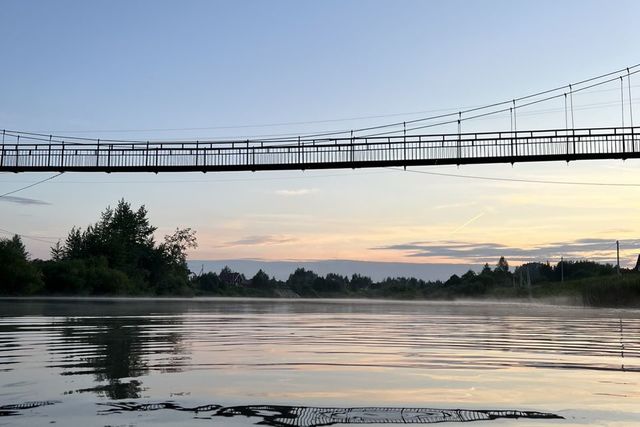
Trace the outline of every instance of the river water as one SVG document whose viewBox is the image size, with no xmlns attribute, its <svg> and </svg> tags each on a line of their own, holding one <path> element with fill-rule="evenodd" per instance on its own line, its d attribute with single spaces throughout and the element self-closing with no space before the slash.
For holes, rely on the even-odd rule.
<svg viewBox="0 0 640 427">
<path fill-rule="evenodd" d="M 452 303 L 327 300 L 139 299 L 8 300 L 0 300 L 0 425 L 126 426 L 151 425 L 237 426 L 266 425 L 279 427 L 385 423 L 392 424 L 473 421 L 472 425 L 519 426 L 640 425 L 640 310 L 589 309 L 525 304 L 461 302 Z"/>
</svg>

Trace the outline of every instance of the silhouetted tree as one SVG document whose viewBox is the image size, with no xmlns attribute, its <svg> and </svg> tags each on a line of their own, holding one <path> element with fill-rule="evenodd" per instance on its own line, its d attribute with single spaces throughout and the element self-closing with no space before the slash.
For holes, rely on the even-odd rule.
<svg viewBox="0 0 640 427">
<path fill-rule="evenodd" d="M 221 283 L 227 286 L 237 286 L 241 284 L 246 280 L 243 274 L 236 272 L 232 270 L 226 265 L 220 272 L 219 276 Z"/>
<path fill-rule="evenodd" d="M 334 273 L 328 273 L 322 281 L 320 277 L 314 281 L 314 289 L 319 292 L 330 293 L 330 294 L 337 293 L 345 293 L 348 288 L 348 278 Z"/>
<path fill-rule="evenodd" d="M 250 281 L 252 287 L 259 288 L 263 288 L 261 289 L 267 288 L 271 286 L 271 280 L 269 276 L 261 269 L 253 276 Z"/>
<path fill-rule="evenodd" d="M 317 294 L 313 286 L 315 281 L 318 277 L 314 272 L 306 270 L 303 268 L 297 268 L 289 277 L 286 283 L 288 287 L 299 295 L 304 296 L 316 296 Z"/>
<path fill-rule="evenodd" d="M 20 236 L 15 235 L 10 239 L 4 238 L 0 238 L 0 294 L 30 294 L 39 291 L 43 286 L 40 272 L 30 263 L 28 254 Z"/>
<path fill-rule="evenodd" d="M 446 287 L 447 286 L 450 286 L 459 284 L 461 283 L 461 279 L 458 275 L 454 274 L 445 282 Z"/>
<path fill-rule="evenodd" d="M 195 233 L 190 229 L 177 229 L 172 235 L 166 236 L 163 243 L 156 245 L 153 238 L 156 228 L 150 224 L 147 211 L 144 205 L 134 211 L 128 202 L 120 200 L 115 208 L 107 207 L 101 214 L 98 222 L 84 229 L 73 227 L 63 244 L 58 243 L 52 249 L 52 261 L 42 264 L 46 287 L 49 292 L 58 293 L 110 294 L 125 293 L 187 294 L 191 293 L 188 268 L 186 262 L 186 251 L 190 248 L 196 247 Z"/>
<path fill-rule="evenodd" d="M 370 289 L 372 285 L 373 281 L 370 277 L 364 276 L 357 274 L 353 274 L 349 283 L 349 289 L 353 292 L 358 292 Z"/>
<path fill-rule="evenodd" d="M 509 265 L 507 261 L 504 256 L 501 256 L 496 266 L 496 271 L 498 272 L 502 272 L 506 273 L 509 272 Z"/>
<path fill-rule="evenodd" d="M 202 294 L 221 294 L 224 292 L 222 283 L 218 275 L 214 272 L 206 272 L 193 277 L 192 282 L 196 292 Z"/>
<path fill-rule="evenodd" d="M 475 272 L 473 270 L 469 270 L 468 272 L 461 276 L 461 279 L 468 282 L 475 281 L 477 276 Z"/>
</svg>

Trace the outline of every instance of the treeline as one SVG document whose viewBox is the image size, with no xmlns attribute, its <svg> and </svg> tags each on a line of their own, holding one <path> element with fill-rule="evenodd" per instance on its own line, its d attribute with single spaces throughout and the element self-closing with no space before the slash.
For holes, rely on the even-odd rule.
<svg viewBox="0 0 640 427">
<path fill-rule="evenodd" d="M 108 207 L 101 215 L 99 220 L 85 229 L 72 228 L 65 241 L 52 248 L 50 260 L 31 260 L 19 236 L 8 239 L 0 239 L 0 293 L 8 295 L 192 295 L 189 269 L 186 263 L 186 249 L 196 246 L 195 233 L 189 229 L 178 229 L 172 234 L 165 237 L 163 242 L 155 243 L 153 235 L 157 228 L 150 225 L 147 212 L 144 206 L 134 211 L 129 204 L 122 199 L 114 209 Z"/>
<path fill-rule="evenodd" d="M 72 228 L 65 240 L 52 247 L 50 260 L 31 260 L 19 236 L 0 239 L 0 295 L 159 295 L 332 298 L 336 297 L 416 299 L 493 298 L 528 298 L 567 296 L 590 305 L 640 305 L 640 273 L 623 269 L 619 275 L 614 266 L 587 261 L 563 261 L 554 265 L 547 263 L 528 263 L 511 270 L 506 259 L 502 256 L 492 268 L 487 263 L 479 273 L 471 270 L 461 276 L 453 275 L 446 281 L 429 281 L 408 277 L 387 278 L 378 282 L 357 273 L 349 277 L 336 274 L 319 275 L 309 270 L 297 269 L 285 280 L 275 279 L 261 270 L 249 278 L 226 267 L 220 272 L 205 272 L 195 275 L 189 271 L 186 261 L 187 250 L 196 246 L 195 233 L 190 229 L 178 229 L 158 243 L 153 239 L 156 228 L 150 224 L 145 206 L 135 210 L 122 199 L 113 210 L 109 207 L 101 213 L 99 220 L 85 229 Z"/>
<path fill-rule="evenodd" d="M 373 281 L 370 277 L 354 274 L 349 277 L 331 273 L 323 276 L 301 268 L 296 270 L 285 280 L 278 280 L 269 276 L 262 270 L 249 278 L 226 267 L 219 272 L 206 272 L 192 277 L 193 289 L 196 295 L 215 296 L 289 297 L 322 298 L 342 297 L 363 298 L 436 299 L 499 297 L 526 297 L 553 293 L 548 289 L 549 285 L 556 294 L 569 293 L 575 294 L 576 291 L 570 284 L 580 279 L 595 278 L 604 283 L 616 280 L 616 270 L 611 264 L 601 264 L 589 261 L 563 261 L 554 265 L 547 263 L 530 263 L 517 267 L 512 273 L 505 258 L 501 257 L 493 268 L 486 264 L 479 273 L 471 270 L 460 276 L 454 274 L 447 281 L 427 281 L 410 277 L 387 278 L 381 281 Z M 640 297 L 640 282 L 637 293 Z M 626 277 L 631 272 L 624 271 Z"/>
</svg>

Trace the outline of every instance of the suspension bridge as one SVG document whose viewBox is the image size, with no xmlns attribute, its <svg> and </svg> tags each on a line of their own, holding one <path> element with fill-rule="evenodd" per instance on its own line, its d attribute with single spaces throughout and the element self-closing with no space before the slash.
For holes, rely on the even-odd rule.
<svg viewBox="0 0 640 427">
<path fill-rule="evenodd" d="M 0 172 L 16 172 L 205 172 L 397 167 L 556 161 L 567 161 L 606 159 L 630 159 L 640 157 L 640 127 L 634 127 L 631 76 L 640 72 L 640 63 L 628 68 L 510 100 L 439 115 L 363 128 L 275 138 L 153 141 L 105 139 L 55 135 L 3 129 L 0 147 Z M 574 94 L 608 84 L 619 85 L 621 120 L 615 126 L 575 128 Z M 517 127 L 518 112 L 533 105 L 555 101 L 564 101 L 564 128 L 522 130 Z M 472 120 L 500 114 L 508 116 L 510 121 L 508 130 L 490 132 L 462 132 L 462 125 Z M 441 133 L 425 133 L 427 129 L 457 124 L 457 132 Z"/>
<path fill-rule="evenodd" d="M 369 168 L 399 166 L 450 165 L 552 161 L 567 161 L 601 159 L 627 159 L 640 157 L 640 127 L 614 127 L 610 128 L 563 129 L 484 133 L 438 134 L 341 138 L 296 141 L 292 143 L 272 143 L 255 141 L 163 143 L 99 143 L 55 142 L 2 144 L 0 150 L 0 171 L 15 172 L 187 172 L 290 170 L 345 168 Z"/>
</svg>

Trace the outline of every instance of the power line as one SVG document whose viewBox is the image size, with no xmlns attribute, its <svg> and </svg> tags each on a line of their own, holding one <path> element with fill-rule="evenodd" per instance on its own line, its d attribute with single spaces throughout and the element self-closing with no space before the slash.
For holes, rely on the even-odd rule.
<svg viewBox="0 0 640 427">
<path fill-rule="evenodd" d="M 26 235 L 14 232 L 4 229 L 0 228 L 0 232 L 11 235 L 17 235 L 23 238 L 31 239 L 32 240 L 50 244 L 54 244 L 57 242 L 55 241 L 46 240 L 47 238 L 40 236 L 34 236 Z M 60 239 L 56 237 L 49 237 L 52 239 L 56 239 Z"/>
<path fill-rule="evenodd" d="M 569 185 L 594 186 L 623 187 L 640 187 L 640 184 L 634 183 L 610 183 L 588 182 L 565 181 L 543 180 L 520 179 L 516 178 L 509 178 L 491 177 L 471 175 L 445 173 L 437 172 L 432 172 L 410 169 L 392 168 L 391 166 L 389 169 L 414 173 L 438 176 L 472 179 L 506 182 L 513 182 L 537 184 Z"/>
<path fill-rule="evenodd" d="M 118 185 L 127 184 L 160 184 L 183 183 L 212 183 L 210 184 L 233 182 L 251 182 L 274 181 L 282 181 L 306 179 L 318 179 L 322 178 L 363 176 L 378 175 L 388 173 L 387 171 L 372 171 L 370 172 L 361 172 L 354 175 L 352 172 L 331 174 L 315 175 L 292 176 L 286 177 L 271 177 L 249 178 L 240 178 L 222 179 L 206 180 L 202 179 L 191 180 L 187 179 L 183 180 L 167 180 L 129 181 L 59 181 L 52 184 L 114 184 Z M 306 171 L 303 173 L 307 174 L 310 172 Z M 25 182 L 23 181 L 12 181 L 15 182 Z M 8 181 L 0 181 L 1 182 L 10 182 Z"/>
<path fill-rule="evenodd" d="M 59 173 L 44 179 L 23 187 L 17 189 L 0 195 L 0 198 L 2 198 L 16 193 L 33 187 L 53 179 L 61 175 L 62 175 L 63 172 L 59 172 Z"/>
</svg>

